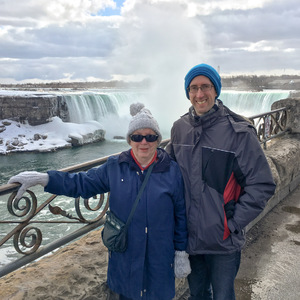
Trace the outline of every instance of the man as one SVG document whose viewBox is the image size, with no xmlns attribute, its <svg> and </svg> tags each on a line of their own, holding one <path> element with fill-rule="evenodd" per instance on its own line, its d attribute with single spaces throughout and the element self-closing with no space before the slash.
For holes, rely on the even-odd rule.
<svg viewBox="0 0 300 300">
<path fill-rule="evenodd" d="M 235 299 L 234 282 L 240 263 L 241 250 L 245 242 L 245 226 L 258 216 L 275 190 L 275 184 L 267 161 L 257 138 L 255 129 L 246 119 L 230 111 L 218 98 L 221 91 L 221 78 L 215 69 L 206 64 L 200 64 L 192 68 L 185 77 L 185 92 L 192 105 L 188 112 L 173 124 L 171 132 L 171 140 L 167 147 L 167 152 L 178 162 L 184 179 L 189 238 L 187 251 L 189 255 L 192 271 L 188 278 L 190 293 L 190 300 L 202 299 L 229 300 Z M 212 296 L 210 290 L 210 285 L 212 290 Z"/>
</svg>

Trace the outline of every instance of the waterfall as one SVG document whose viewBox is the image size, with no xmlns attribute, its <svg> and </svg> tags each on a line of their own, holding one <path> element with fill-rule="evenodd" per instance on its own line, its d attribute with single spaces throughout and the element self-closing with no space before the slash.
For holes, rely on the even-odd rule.
<svg viewBox="0 0 300 300">
<path fill-rule="evenodd" d="M 107 92 L 90 92 L 62 95 L 66 102 L 70 117 L 70 122 L 75 123 L 81 123 L 88 122 L 92 120 L 102 123 L 103 119 L 109 116 L 120 117 L 128 115 L 129 111 L 129 107 L 131 103 L 138 102 L 147 103 L 146 92 L 140 91 L 116 91 L 118 92 L 113 91 Z M 289 98 L 290 91 L 276 90 L 271 90 L 260 92 L 232 91 L 224 90 L 219 97 L 227 107 L 234 111 L 249 116 L 264 112 L 270 111 L 272 103 L 278 100 Z"/>
<path fill-rule="evenodd" d="M 290 95 L 290 91 L 276 90 L 271 90 L 259 92 L 234 91 L 225 91 L 227 90 L 221 92 L 220 98 L 226 106 L 237 113 L 242 114 L 249 117 L 250 116 L 265 112 L 271 111 L 271 106 L 274 102 L 279 100 L 288 98 Z"/>
<path fill-rule="evenodd" d="M 115 117 L 121 117 L 128 114 L 128 108 L 131 103 L 140 101 L 141 102 L 143 101 L 142 97 L 143 93 L 137 91 L 133 92 L 127 91 L 125 92 L 110 92 L 106 93 L 102 92 L 87 92 L 79 94 L 78 93 L 62 95 L 67 105 L 70 118 L 70 122 L 75 123 L 83 123 L 88 122 L 92 120 L 97 121 L 101 123 L 103 119 L 111 115 Z"/>
<path fill-rule="evenodd" d="M 90 92 L 72 93 L 62 95 L 67 105 L 71 123 L 87 123 L 93 121 L 99 123 L 99 127 L 105 129 L 106 133 L 106 138 L 110 139 L 116 136 L 125 136 L 131 116 L 129 114 L 129 105 L 136 102 L 141 102 L 152 111 L 160 125 L 163 136 L 168 137 L 173 122 L 181 116 L 172 114 L 172 104 L 168 112 L 160 110 L 161 116 L 156 113 L 157 105 L 147 98 L 147 91 L 135 90 L 95 90 Z M 272 103 L 278 100 L 288 98 L 291 91 L 272 90 L 260 92 L 232 91 L 223 90 L 219 98 L 223 101 L 223 103 L 232 110 L 243 115 L 248 116 L 270 111 Z M 182 114 L 186 112 L 187 108 L 183 108 Z"/>
<path fill-rule="evenodd" d="M 106 130 L 105 138 L 110 139 L 116 136 L 120 136 L 124 137 L 126 134 L 130 118 L 129 111 L 130 104 L 137 102 L 145 103 L 145 92 L 137 90 L 132 91 L 128 90 L 123 91 L 115 90 L 102 90 L 100 91 L 92 91 L 80 93 L 72 93 L 61 95 L 65 101 L 68 109 L 70 119 L 70 123 L 80 123 L 78 124 L 88 123 L 92 121 L 98 123 L 98 127 Z"/>
</svg>

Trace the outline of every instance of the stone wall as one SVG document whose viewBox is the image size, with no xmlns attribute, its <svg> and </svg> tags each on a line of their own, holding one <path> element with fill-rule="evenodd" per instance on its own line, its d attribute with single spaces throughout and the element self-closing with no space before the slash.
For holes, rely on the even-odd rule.
<svg viewBox="0 0 300 300">
<path fill-rule="evenodd" d="M 112 299 L 117 299 L 116 296 L 111 294 L 108 289 L 106 283 L 107 257 L 107 250 L 103 245 L 101 239 L 100 228 L 88 234 L 79 240 L 59 250 L 52 255 L 44 258 L 10 274 L 0 279 L 0 300 L 19 300 L 70 299 L 97 300 Z M 300 184 L 300 134 L 296 133 L 292 133 L 276 139 L 272 140 L 265 153 L 270 165 L 274 179 L 277 185 L 275 194 L 269 201 L 263 213 L 246 228 L 248 230 L 294 189 Z M 299 111 L 300 100 L 291 99 L 291 101 L 283 103 L 286 105 L 292 105 L 288 122 L 293 123 L 291 120 L 298 118 L 294 114 Z M 180 280 L 176 279 L 176 289 L 177 291 L 175 299 L 179 298 L 187 287 L 187 282 L 183 279 Z"/>
<path fill-rule="evenodd" d="M 288 108 L 287 121 L 286 127 L 291 130 L 291 134 L 287 134 L 282 137 L 270 141 L 265 154 L 271 168 L 276 185 L 276 194 L 271 198 L 263 212 L 251 223 L 247 226 L 247 230 L 251 228 L 254 225 L 293 190 L 300 184 L 300 98 L 291 98 L 289 99 L 279 100 L 272 104 L 271 110 L 279 109 L 284 107 Z"/>
<path fill-rule="evenodd" d="M 39 95 L 35 96 L 0 96 L 0 120 L 4 120 L 7 119 L 16 121 L 21 123 L 25 123 L 26 121 L 31 125 L 38 125 L 43 124 L 48 122 L 49 118 L 56 116 L 60 117 L 64 121 L 68 121 L 69 116 L 67 106 L 62 97 L 54 95 Z"/>
<path fill-rule="evenodd" d="M 288 109 L 288 113 L 287 126 L 291 129 L 293 133 L 300 133 L 300 98 L 288 98 L 290 99 L 279 100 L 272 104 L 271 109 L 272 110 L 274 110 L 280 108 L 285 107 Z"/>
</svg>

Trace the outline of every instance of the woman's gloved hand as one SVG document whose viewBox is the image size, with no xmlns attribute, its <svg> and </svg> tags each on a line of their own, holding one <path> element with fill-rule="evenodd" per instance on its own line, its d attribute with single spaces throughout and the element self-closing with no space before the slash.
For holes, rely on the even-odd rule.
<svg viewBox="0 0 300 300">
<path fill-rule="evenodd" d="M 182 278 L 186 277 L 191 273 L 191 269 L 190 265 L 189 256 L 185 251 L 175 251 L 174 269 L 175 277 L 178 278 Z"/>
<path fill-rule="evenodd" d="M 16 183 L 20 183 L 22 185 L 21 186 L 18 191 L 16 197 L 15 197 L 17 200 L 20 199 L 25 192 L 28 188 L 37 185 L 41 185 L 44 187 L 48 184 L 49 180 L 49 175 L 46 173 L 42 173 L 34 171 L 26 171 L 18 174 L 19 175 L 14 176 L 9 179 L 8 184 Z"/>
</svg>

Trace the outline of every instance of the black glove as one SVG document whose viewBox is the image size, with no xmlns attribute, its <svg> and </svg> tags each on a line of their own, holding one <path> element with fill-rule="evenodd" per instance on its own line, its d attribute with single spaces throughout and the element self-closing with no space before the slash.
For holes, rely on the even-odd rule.
<svg viewBox="0 0 300 300">
<path fill-rule="evenodd" d="M 235 203 L 236 205 L 235 200 L 230 200 L 229 202 L 224 205 L 225 212 L 227 220 L 228 220 L 233 217 L 234 213 L 235 205 Z"/>
</svg>

